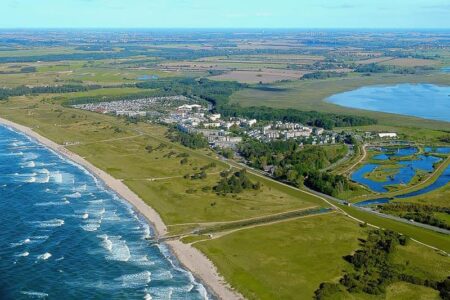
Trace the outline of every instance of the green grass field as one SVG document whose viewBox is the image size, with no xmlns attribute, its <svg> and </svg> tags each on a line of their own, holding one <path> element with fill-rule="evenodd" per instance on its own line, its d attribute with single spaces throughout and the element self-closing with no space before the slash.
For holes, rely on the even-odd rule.
<svg viewBox="0 0 450 300">
<path fill-rule="evenodd" d="M 239 231 L 214 240 L 196 243 L 195 247 L 203 251 L 219 268 L 226 279 L 249 299 L 311 299 L 313 293 L 322 281 L 336 281 L 341 275 L 342 270 L 349 266 L 341 257 L 348 254 L 358 247 L 358 239 L 363 233 L 356 224 L 337 214 L 308 217 L 276 224 L 249 229 Z"/>
<path fill-rule="evenodd" d="M 238 231 L 213 240 L 202 241 L 193 244 L 199 249 L 206 253 L 219 268 L 231 285 L 239 290 L 249 299 L 311 299 L 315 291 L 321 282 L 337 282 L 345 270 L 349 270 L 350 266 L 343 258 L 358 248 L 358 238 L 364 237 L 366 231 L 353 222 L 339 214 L 331 214 L 288 221 L 276 224 Z M 414 243 L 410 243 L 407 247 L 399 247 L 395 257 L 395 262 L 406 266 L 409 273 L 439 280 L 446 278 L 450 262 L 448 258 Z M 432 289 L 399 282 L 391 285 L 388 289 L 386 295 L 374 296 L 363 294 L 351 294 L 347 292 L 338 294 L 333 299 L 436 299 L 438 292 Z M 328 259 L 333 260 L 332 264 L 327 263 Z M 424 298 L 414 298 L 415 295 Z"/>
</svg>

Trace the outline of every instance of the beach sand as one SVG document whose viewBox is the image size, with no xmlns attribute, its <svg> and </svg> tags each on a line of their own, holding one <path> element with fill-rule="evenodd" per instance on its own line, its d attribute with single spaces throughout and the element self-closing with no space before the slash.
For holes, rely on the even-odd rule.
<svg viewBox="0 0 450 300">
<path fill-rule="evenodd" d="M 134 206 L 134 208 L 148 220 L 154 227 L 157 236 L 164 236 L 167 232 L 167 227 L 159 215 L 153 208 L 148 205 L 122 182 L 100 169 L 96 167 L 82 157 L 70 151 L 63 146 L 56 143 L 38 134 L 28 127 L 0 118 L 0 124 L 6 125 L 35 139 L 40 143 L 82 166 L 102 181 L 111 189 Z M 205 255 L 195 248 L 190 245 L 182 243 L 181 241 L 176 240 L 165 242 L 169 246 L 182 265 L 191 271 L 196 277 L 200 279 L 217 298 L 229 300 L 240 299 L 244 299 L 244 297 L 232 289 L 219 274 L 215 266 Z"/>
</svg>

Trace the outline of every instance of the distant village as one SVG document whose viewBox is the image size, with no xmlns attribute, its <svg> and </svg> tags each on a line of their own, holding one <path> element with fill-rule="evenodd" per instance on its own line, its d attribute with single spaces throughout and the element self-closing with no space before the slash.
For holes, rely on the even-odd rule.
<svg viewBox="0 0 450 300">
<path fill-rule="evenodd" d="M 305 144 L 318 145 L 334 144 L 343 141 L 349 134 L 359 141 L 376 138 L 387 139 L 396 139 L 398 134 L 385 132 L 381 133 L 366 132 L 362 134 L 356 134 L 352 132 L 337 132 L 316 127 L 312 127 L 297 123 L 277 121 L 273 122 L 262 122 L 256 119 L 238 118 L 224 118 L 218 113 L 211 112 L 211 106 L 203 103 L 198 103 L 184 96 L 171 96 L 167 97 L 157 97 L 132 100 L 125 100 L 109 102 L 103 102 L 72 105 L 76 108 L 106 114 L 111 114 L 133 118 L 145 118 L 165 124 L 176 126 L 180 131 L 192 134 L 202 134 L 213 148 L 225 148 L 236 149 L 237 145 L 243 140 L 243 135 L 260 141 L 267 142 L 279 140 L 297 139 L 301 145 Z"/>
</svg>

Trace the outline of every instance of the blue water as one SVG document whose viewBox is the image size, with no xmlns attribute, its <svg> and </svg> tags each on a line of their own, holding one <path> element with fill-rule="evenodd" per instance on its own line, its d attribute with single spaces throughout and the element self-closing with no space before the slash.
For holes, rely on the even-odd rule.
<svg viewBox="0 0 450 300">
<path fill-rule="evenodd" d="M 434 156 L 419 155 L 417 159 L 404 161 L 400 161 L 399 163 L 402 167 L 399 168 L 397 173 L 392 176 L 387 177 L 387 180 L 383 182 L 374 181 L 364 177 L 365 175 L 373 171 L 381 165 L 377 164 L 366 164 L 351 174 L 351 179 L 356 182 L 357 182 L 366 186 L 372 190 L 379 193 L 383 193 L 388 192 L 387 186 L 393 185 L 404 184 L 408 184 L 413 178 L 418 170 L 420 170 L 428 172 L 432 172 L 434 168 L 434 164 L 440 161 L 442 159 Z"/>
<path fill-rule="evenodd" d="M 424 188 L 417 191 L 397 196 L 396 198 L 407 198 L 425 194 L 431 191 L 435 190 L 444 186 L 448 183 L 450 182 L 450 166 L 448 166 L 444 171 L 438 178 L 434 183 Z"/>
<path fill-rule="evenodd" d="M 374 205 L 384 204 L 388 203 L 393 199 L 387 198 L 380 198 L 378 199 L 368 200 L 355 203 L 354 206 L 361 207 L 369 206 Z"/>
<path fill-rule="evenodd" d="M 355 90 L 334 95 L 328 98 L 327 101 L 339 105 L 354 108 L 407 115 L 429 119 L 440 120 L 450 122 L 450 86 L 440 86 L 429 84 L 399 84 L 391 86 L 373 86 L 363 87 Z"/>
<path fill-rule="evenodd" d="M 444 171 L 438 178 L 434 183 L 422 189 L 412 192 L 396 196 L 393 198 L 384 198 L 368 200 L 359 202 L 353 205 L 361 207 L 388 203 L 395 199 L 403 199 L 421 195 L 425 194 L 440 188 L 444 186 L 450 182 L 450 165 Z"/>
<path fill-rule="evenodd" d="M 450 73 L 450 67 L 445 67 L 441 68 L 441 71 L 444 73 Z"/>
<path fill-rule="evenodd" d="M 70 162 L 25 136 L 0 125 L 0 222 L 2 226 L 0 240 L 0 299 L 7 299 L 152 299 L 204 299 L 208 297 L 204 287 L 188 272 L 179 266 L 165 244 L 151 244 L 146 238 L 153 236 L 152 230 L 144 220 L 138 216 L 129 204 L 107 189 L 83 168 Z"/>
<path fill-rule="evenodd" d="M 436 148 L 429 147 L 425 147 L 424 150 L 427 153 L 437 153 L 446 154 L 450 153 L 450 147 L 434 147 Z"/>
<path fill-rule="evenodd" d="M 156 75 L 143 75 L 139 77 L 138 76 L 138 80 L 144 81 L 147 80 L 156 80 L 160 78 Z"/>
<path fill-rule="evenodd" d="M 416 147 L 404 147 L 406 148 L 392 149 L 382 148 L 382 151 L 387 153 L 382 153 L 373 157 L 373 159 L 378 160 L 387 160 L 391 158 L 392 157 L 403 157 L 413 155 L 419 151 Z"/>
</svg>

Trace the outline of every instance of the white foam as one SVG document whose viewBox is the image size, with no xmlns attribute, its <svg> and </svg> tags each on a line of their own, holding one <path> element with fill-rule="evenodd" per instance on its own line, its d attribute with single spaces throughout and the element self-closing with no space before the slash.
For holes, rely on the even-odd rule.
<svg viewBox="0 0 450 300">
<path fill-rule="evenodd" d="M 65 195 L 65 196 L 69 198 L 80 198 L 82 195 L 78 192 L 74 192 L 76 193 Z"/>
<path fill-rule="evenodd" d="M 29 252 L 25 251 L 25 252 L 18 254 L 15 256 L 21 257 L 25 257 L 29 256 Z"/>
<path fill-rule="evenodd" d="M 41 169 L 37 170 L 37 172 L 43 174 L 48 174 L 46 175 L 50 174 L 50 171 L 48 169 L 44 168 L 45 169 Z"/>
<path fill-rule="evenodd" d="M 160 273 L 154 273 L 152 277 L 153 277 L 154 280 L 163 281 L 173 279 L 173 275 L 171 271 L 164 271 Z"/>
<path fill-rule="evenodd" d="M 40 260 L 45 260 L 49 259 L 52 255 L 51 253 L 47 252 L 43 254 L 38 256 L 37 258 Z"/>
<path fill-rule="evenodd" d="M 142 271 L 144 272 L 123 275 L 115 279 L 115 281 L 118 281 L 122 283 L 122 287 L 126 288 L 130 288 L 143 287 L 149 285 L 147 284 L 151 282 L 151 272 L 147 271 Z"/>
<path fill-rule="evenodd" d="M 77 187 L 73 190 L 81 192 L 83 191 L 86 191 L 87 189 L 87 185 L 85 184 L 83 185 L 82 185 L 78 187 Z"/>
<path fill-rule="evenodd" d="M 36 182 L 36 177 L 31 177 L 27 179 L 23 182 L 32 183 Z"/>
<path fill-rule="evenodd" d="M 24 240 L 17 243 L 13 243 L 9 244 L 12 246 L 10 247 L 15 247 L 22 246 L 22 245 L 31 243 L 31 240 L 28 238 L 24 239 Z"/>
<path fill-rule="evenodd" d="M 147 239 L 151 237 L 152 235 L 151 229 L 149 225 L 150 224 L 144 223 L 143 226 L 144 235 L 143 233 L 143 239 Z"/>
<path fill-rule="evenodd" d="M 117 216 L 116 211 L 103 211 L 103 215 L 104 214 L 103 220 L 112 221 L 119 221 L 121 220 L 119 216 Z"/>
<path fill-rule="evenodd" d="M 151 295 L 148 293 L 146 293 L 145 297 L 144 295 L 144 300 L 152 300 L 153 299 Z"/>
<path fill-rule="evenodd" d="M 88 219 L 89 218 L 89 214 L 88 213 L 84 213 L 82 216 L 82 219 Z"/>
<path fill-rule="evenodd" d="M 109 239 L 108 235 L 104 234 L 102 235 L 98 235 L 98 237 L 102 239 L 102 245 L 106 250 L 111 251 L 112 249 L 112 243 Z"/>
<path fill-rule="evenodd" d="M 29 297 L 41 299 L 45 298 L 49 296 L 48 294 L 43 292 L 29 291 L 21 291 L 21 294 L 29 296 Z"/>
<path fill-rule="evenodd" d="M 104 200 L 100 199 L 95 199 L 97 200 L 91 200 L 87 202 L 90 204 L 100 204 L 104 202 Z"/>
<path fill-rule="evenodd" d="M 37 225 L 37 227 L 41 228 L 54 227 L 59 227 L 63 225 L 64 224 L 64 220 L 58 219 L 50 219 L 52 220 L 42 221 L 35 221 L 30 223 Z"/>
<path fill-rule="evenodd" d="M 29 161 L 34 160 L 38 158 L 38 155 L 34 153 L 31 152 L 23 154 L 23 158 L 22 159 L 26 161 Z"/>
<path fill-rule="evenodd" d="M 21 164 L 23 168 L 24 167 L 31 168 L 35 168 L 36 167 L 36 163 L 34 161 L 31 161 Z"/>
<path fill-rule="evenodd" d="M 34 206 L 59 206 L 66 205 L 70 204 L 70 201 L 66 200 L 65 201 L 61 201 L 57 202 L 53 201 L 47 202 L 43 202 L 34 204 Z"/>
<path fill-rule="evenodd" d="M 189 284 L 186 288 L 187 293 L 188 292 L 191 292 L 195 286 L 193 284 Z"/>
<path fill-rule="evenodd" d="M 91 232 L 98 230 L 99 226 L 100 228 L 100 223 L 89 223 L 87 224 L 81 225 L 81 227 L 84 231 Z"/>
<path fill-rule="evenodd" d="M 50 175 L 50 176 L 55 183 L 63 183 L 63 176 L 61 172 L 57 171 L 56 172 L 52 172 Z"/>
<path fill-rule="evenodd" d="M 105 258 L 109 260 L 119 261 L 123 261 L 125 262 L 130 260 L 131 254 L 126 241 L 122 240 L 120 236 L 109 236 L 105 234 L 97 236 L 102 240 L 102 244 L 103 248 L 107 250 L 110 253 Z"/>
</svg>

